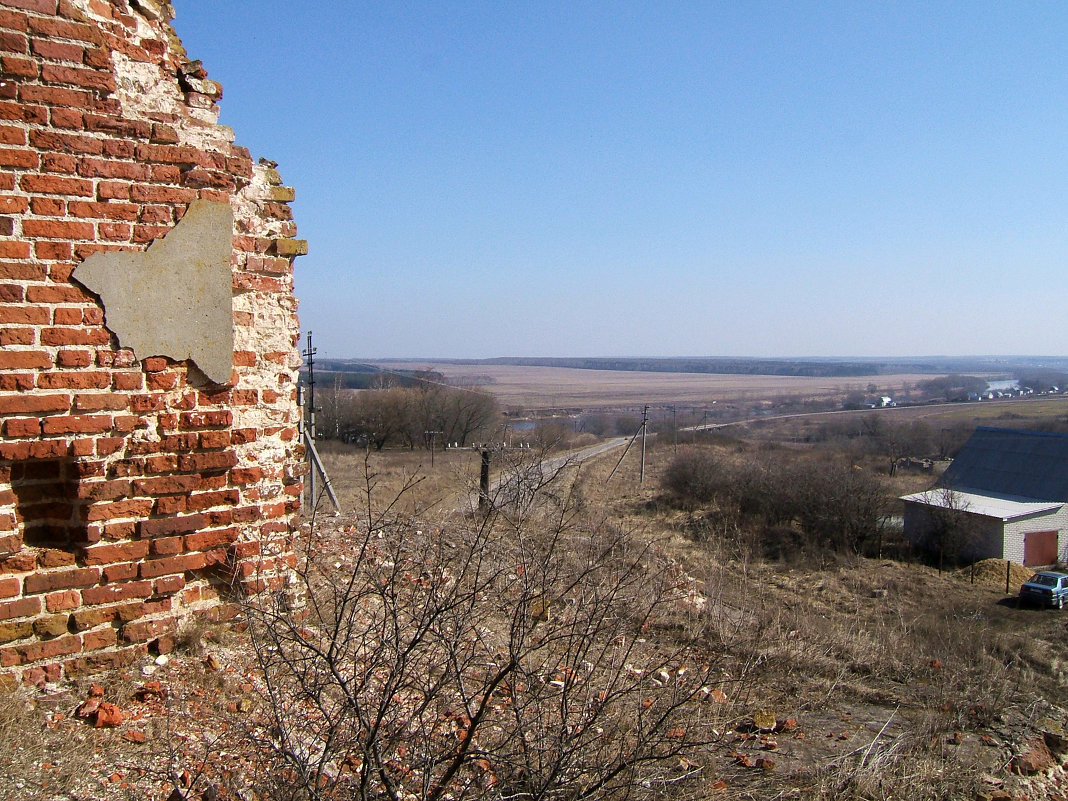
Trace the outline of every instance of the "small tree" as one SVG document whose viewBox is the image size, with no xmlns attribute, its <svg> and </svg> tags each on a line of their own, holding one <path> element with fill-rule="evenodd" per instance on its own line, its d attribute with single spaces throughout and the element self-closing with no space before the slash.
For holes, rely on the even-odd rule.
<svg viewBox="0 0 1068 801">
<path fill-rule="evenodd" d="M 859 553 L 867 543 L 881 537 L 887 515 L 888 499 L 882 484 L 869 472 L 849 463 L 827 463 L 807 471 L 805 478 L 799 482 L 797 493 L 797 518 L 802 530 L 824 545 L 835 550 Z"/>
<path fill-rule="evenodd" d="M 932 548 L 938 555 L 938 566 L 941 571 L 947 559 L 956 564 L 969 543 L 974 539 L 975 533 L 974 518 L 968 513 L 969 503 L 964 496 L 947 485 L 942 485 L 927 491 L 928 500 L 926 508 L 929 524 L 929 541 Z"/>
</svg>

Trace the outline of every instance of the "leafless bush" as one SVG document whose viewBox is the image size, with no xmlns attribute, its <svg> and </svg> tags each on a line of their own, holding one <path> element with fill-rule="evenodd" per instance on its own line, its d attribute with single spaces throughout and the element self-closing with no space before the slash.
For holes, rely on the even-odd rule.
<svg viewBox="0 0 1068 801">
<path fill-rule="evenodd" d="M 273 798 L 436 798 L 588 799 L 656 796 L 670 787 L 675 798 L 685 796 L 687 781 L 701 772 L 693 750 L 717 737 L 715 727 L 726 706 L 716 703 L 710 682 L 714 674 L 711 655 L 681 627 L 671 627 L 671 637 L 656 637 L 656 624 L 678 613 L 685 599 L 676 574 L 659 563 L 650 550 L 620 530 L 586 521 L 562 496 L 537 511 L 531 501 L 521 514 L 504 514 L 494 507 L 484 519 L 422 526 L 368 506 L 359 522 L 345 529 L 345 548 L 313 551 L 299 575 L 310 601 L 302 616 L 280 604 L 253 603 L 248 612 L 267 691 L 265 708 L 272 719 L 260 736 L 283 766 L 269 790 Z M 534 483 L 540 496 L 551 482 L 543 475 Z"/>
<path fill-rule="evenodd" d="M 731 462 L 710 450 L 697 450 L 680 455 L 669 464 L 661 484 L 675 504 L 690 509 L 709 505 L 715 517 L 735 514 L 735 527 L 759 530 L 765 558 L 780 559 L 787 555 L 790 561 L 815 555 L 821 550 L 858 553 L 870 544 L 880 542 L 889 507 L 887 491 L 879 477 L 846 461 L 831 459 L 782 459 L 781 454 L 757 454 L 743 462 Z"/>
<path fill-rule="evenodd" d="M 691 507 L 707 503 L 716 499 L 729 486 L 730 476 L 729 469 L 713 451 L 706 449 L 685 451 L 670 462 L 665 472 L 661 485 L 682 505 Z"/>
</svg>

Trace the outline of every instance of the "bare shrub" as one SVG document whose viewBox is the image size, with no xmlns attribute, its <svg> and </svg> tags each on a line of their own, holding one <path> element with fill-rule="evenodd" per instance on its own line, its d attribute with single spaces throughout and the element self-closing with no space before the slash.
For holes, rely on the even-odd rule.
<svg viewBox="0 0 1068 801">
<path fill-rule="evenodd" d="M 758 454 L 744 462 L 734 464 L 711 450 L 695 450 L 678 456 L 669 463 L 661 485 L 676 505 L 692 509 L 712 504 L 712 515 L 723 518 L 734 514 L 737 525 L 760 530 L 765 558 L 789 561 L 808 558 L 823 550 L 859 553 L 867 544 L 881 541 L 889 506 L 887 491 L 882 481 L 872 473 L 840 459 L 794 459 L 786 461 L 777 453 Z"/>
<path fill-rule="evenodd" d="M 712 451 L 707 449 L 688 450 L 672 459 L 665 471 L 662 481 L 663 488 L 681 505 L 693 507 L 713 501 L 729 484 L 731 476 L 723 460 Z"/>
<path fill-rule="evenodd" d="M 656 636 L 657 625 L 677 614 L 684 599 L 676 575 L 645 546 L 616 528 L 590 522 L 576 513 L 564 493 L 538 508 L 552 477 L 541 476 L 519 515 L 494 509 L 485 517 L 435 525 L 421 524 L 367 507 L 360 522 L 345 529 L 345 551 L 311 552 L 299 576 L 309 600 L 304 615 L 294 616 L 284 604 L 256 603 L 249 606 L 251 629 L 267 690 L 265 707 L 272 719 L 260 738 L 284 767 L 268 790 L 273 798 L 455 798 L 470 797 L 549 798 L 562 794 L 574 799 L 654 796 L 669 787 L 678 798 L 700 766 L 686 755 L 717 737 L 714 727 L 726 706 L 709 701 L 713 659 L 681 626 L 669 626 L 670 636 Z"/>
</svg>

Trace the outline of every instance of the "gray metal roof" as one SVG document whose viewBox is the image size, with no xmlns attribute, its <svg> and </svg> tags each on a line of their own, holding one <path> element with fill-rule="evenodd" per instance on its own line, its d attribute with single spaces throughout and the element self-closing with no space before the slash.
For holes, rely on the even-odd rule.
<svg viewBox="0 0 1068 801">
<path fill-rule="evenodd" d="M 1042 501 L 1068 502 L 1068 434 L 981 427 L 974 432 L 945 473 L 939 483 L 955 490 L 1013 498 Z"/>
<path fill-rule="evenodd" d="M 962 512 L 1007 521 L 1057 510 L 1065 504 L 1059 502 L 1011 500 L 989 495 L 947 490 L 933 489 L 900 497 L 903 501 L 956 510 Z"/>
</svg>

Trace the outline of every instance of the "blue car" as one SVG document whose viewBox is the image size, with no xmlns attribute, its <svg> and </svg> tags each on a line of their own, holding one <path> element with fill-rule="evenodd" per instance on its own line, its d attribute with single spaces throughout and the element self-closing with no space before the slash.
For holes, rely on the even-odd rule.
<svg viewBox="0 0 1068 801">
<path fill-rule="evenodd" d="M 1026 582 L 1021 587 L 1019 595 L 1020 600 L 1036 604 L 1045 607 L 1056 607 L 1062 610 L 1068 601 L 1068 574 L 1051 571 L 1041 571 L 1036 573 Z"/>
</svg>

